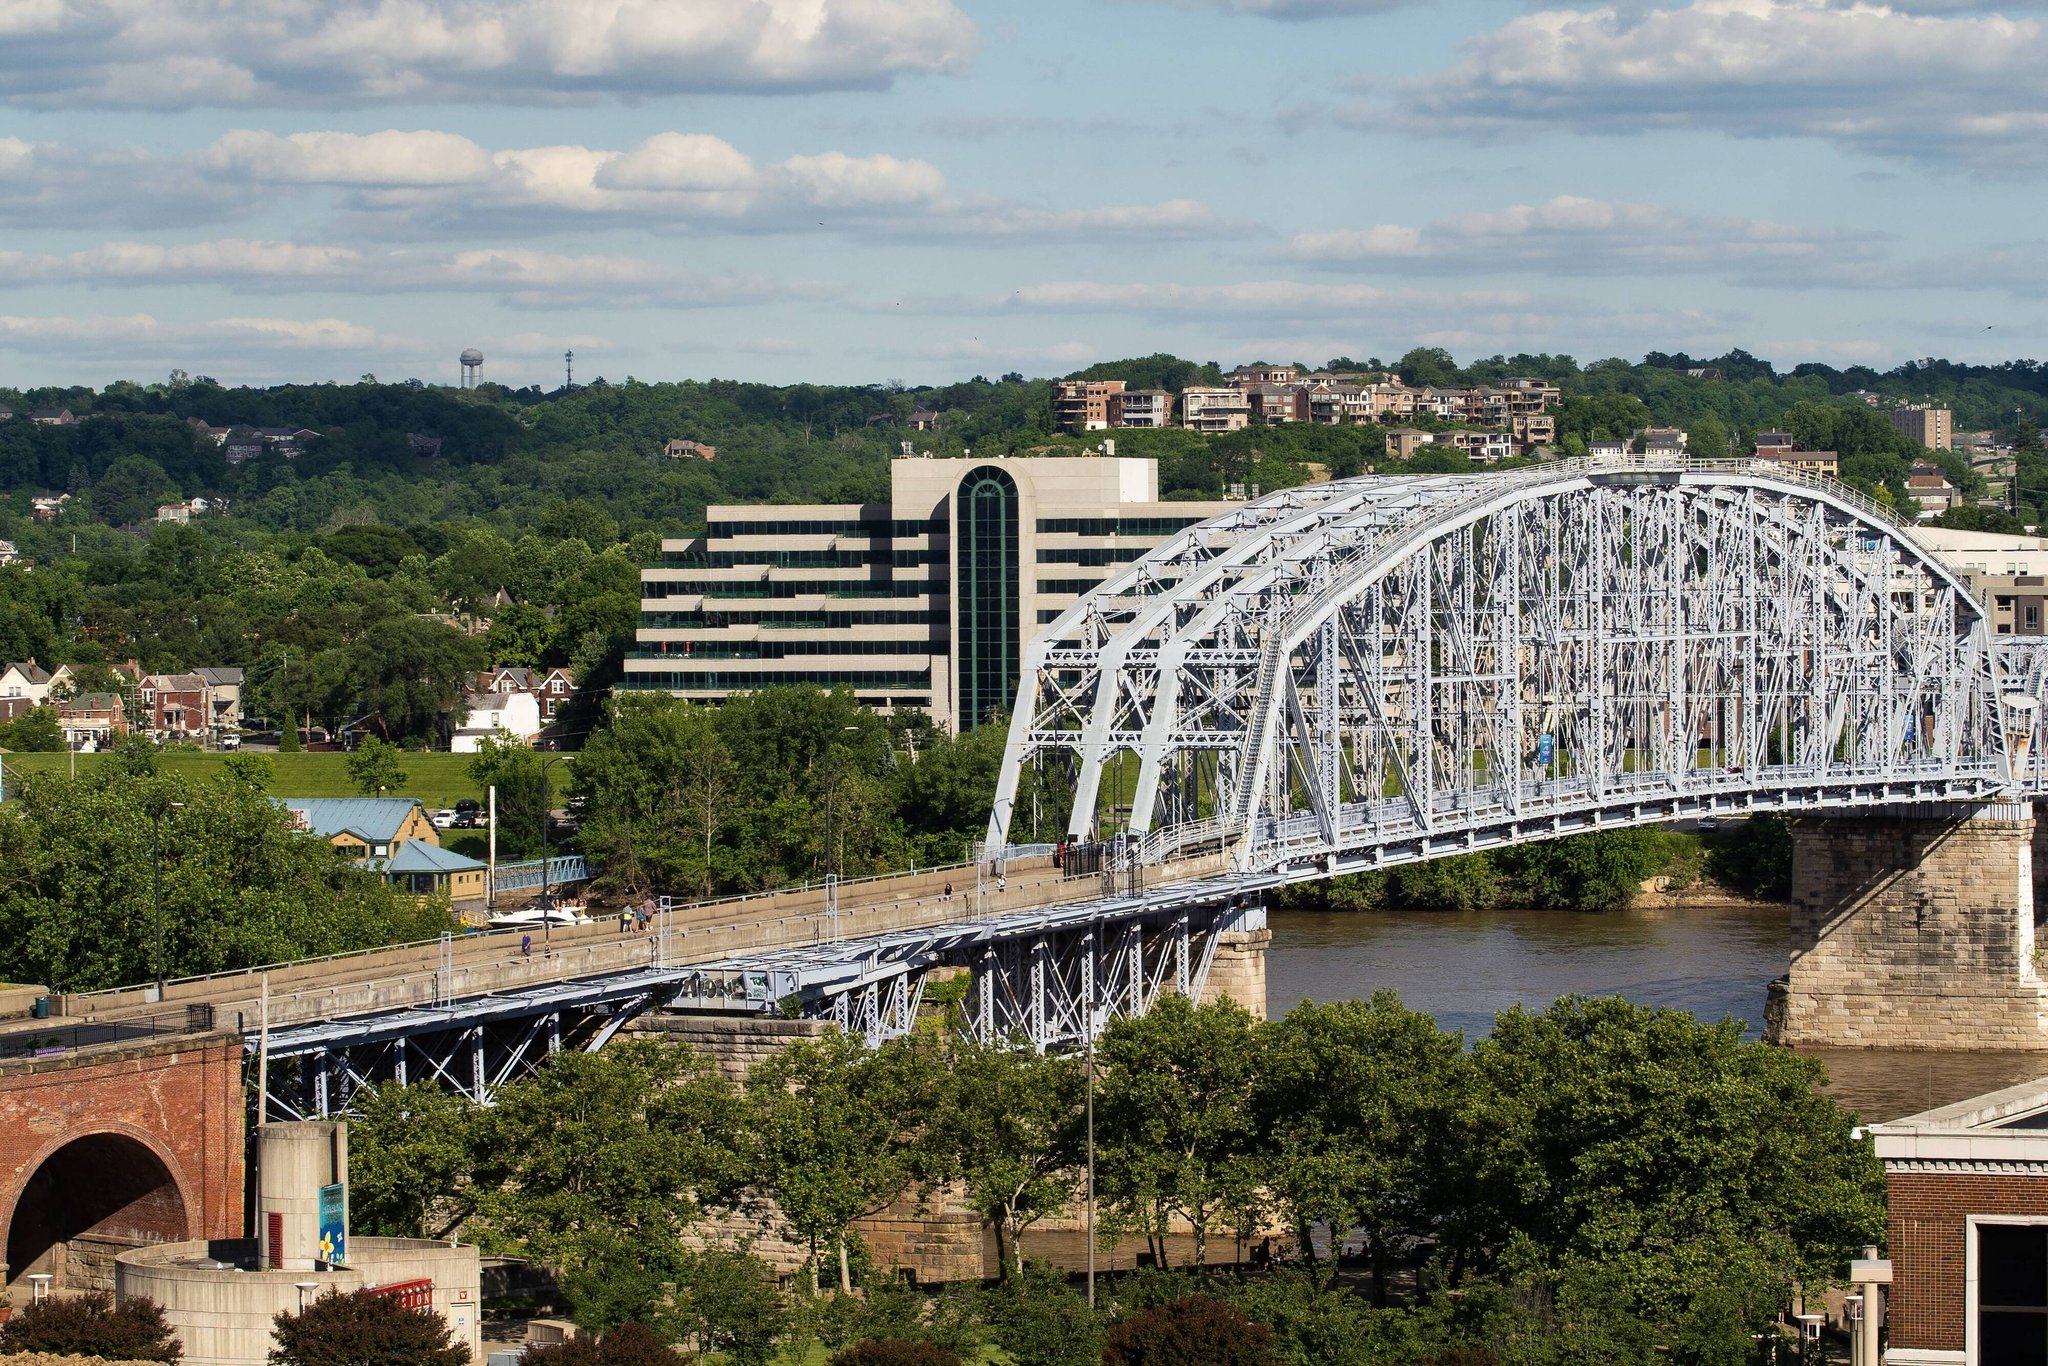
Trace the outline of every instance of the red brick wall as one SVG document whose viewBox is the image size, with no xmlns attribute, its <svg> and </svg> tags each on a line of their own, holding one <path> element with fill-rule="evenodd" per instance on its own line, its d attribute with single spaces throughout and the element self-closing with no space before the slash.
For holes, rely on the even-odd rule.
<svg viewBox="0 0 2048 1366">
<path fill-rule="evenodd" d="M 1895 1172 L 1888 1174 L 1889 1251 L 1894 1277 L 1889 1304 L 1890 1341 L 1893 1346 L 1961 1351 L 1965 1345 L 1967 1217 L 2006 1215 L 2048 1216 L 2048 1176 Z"/>
<path fill-rule="evenodd" d="M 243 1235 L 245 1128 L 241 1039 L 232 1035 L 208 1035 L 92 1049 L 65 1057 L 0 1062 L 0 1257 L 20 1198 L 34 1173 L 65 1144 L 92 1134 L 122 1134 L 148 1147 L 169 1171 L 182 1197 L 188 1237 L 229 1238 Z"/>
</svg>

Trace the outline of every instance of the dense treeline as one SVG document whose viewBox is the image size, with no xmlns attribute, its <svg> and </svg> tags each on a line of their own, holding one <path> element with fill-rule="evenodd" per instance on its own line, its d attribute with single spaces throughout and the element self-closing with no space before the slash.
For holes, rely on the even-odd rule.
<svg viewBox="0 0 2048 1366">
<path fill-rule="evenodd" d="M 404 702 L 388 733 L 424 739 L 420 692 L 453 706 L 446 680 L 476 653 L 431 630 L 399 642 L 407 670 L 436 681 L 407 700 L 374 658 L 401 617 L 487 615 L 496 627 L 484 650 L 498 663 L 571 664 L 600 687 L 611 680 L 637 620 L 637 569 L 658 556 L 660 537 L 690 533 L 713 502 L 879 501 L 888 491 L 888 463 L 903 443 L 938 454 L 1081 453 L 1113 437 L 1119 453 L 1157 459 L 1165 496 L 1191 499 L 1286 487 L 1317 477 L 1392 470 L 1380 428 L 1277 427 L 1206 438 L 1176 429 L 1070 437 L 1051 433 L 1051 383 L 1014 374 L 925 388 L 596 381 L 572 391 L 431 388 L 413 381 L 236 388 L 176 373 L 165 383 L 0 391 L 17 419 L 0 423 L 0 534 L 38 569 L 0 568 L 0 658 L 75 662 L 137 659 L 150 669 L 239 664 L 263 675 L 256 711 L 335 723 Z M 1494 356 L 1462 365 L 1442 350 L 1417 349 L 1391 363 L 1335 357 L 1330 368 L 1397 374 L 1414 384 L 1467 385 L 1538 374 L 1561 385 L 1560 448 L 1565 455 L 1655 422 L 1686 427 L 1699 454 L 1740 453 L 1763 428 L 1790 429 L 1810 446 L 1839 450 L 1848 481 L 1897 501 L 1918 451 L 1854 394 L 1951 404 L 1959 427 L 2001 427 L 2019 443 L 2022 520 L 2048 500 L 2048 459 L 2036 432 L 2048 415 L 2048 366 L 2025 360 L 1990 367 L 1921 360 L 1886 372 L 1805 365 L 1785 374 L 1739 350 L 1710 360 L 1653 353 L 1642 364 L 1551 355 Z M 313 430 L 294 459 L 270 450 L 239 464 L 186 420 Z M 1221 379 L 1219 366 L 1157 355 L 1095 365 L 1079 374 L 1171 388 Z M 184 526 L 154 524 L 157 505 L 198 495 L 227 502 Z M 662 444 L 682 436 L 716 446 L 716 461 L 664 459 Z M 85 419 L 69 426 L 31 424 L 20 413 L 64 405 Z M 55 521 L 32 519 L 30 497 L 71 494 Z M 1431 472 L 1463 468 L 1454 453 L 1429 451 L 1408 467 Z M 1954 481 L 1975 492 L 1983 482 L 1959 457 L 1943 458 Z M 915 409 L 937 413 L 936 432 L 910 430 Z M 1686 376 L 1701 365 L 1719 370 L 1716 380 Z"/>
<path fill-rule="evenodd" d="M 587 810 L 578 839 L 602 864 L 604 885 L 631 894 L 647 889 L 704 894 L 770 888 L 838 873 L 851 876 L 967 861 L 987 822 L 1007 728 L 991 724 L 957 738 L 936 730 L 922 713 L 884 715 L 859 704 L 850 690 L 785 686 L 739 696 L 717 708 L 692 705 L 662 694 L 621 694 L 574 763 L 574 785 Z"/>
<path fill-rule="evenodd" d="M 233 756 L 212 780 L 196 781 L 159 770 L 153 746 L 135 741 L 74 781 L 55 773 L 8 780 L 10 801 L 0 808 L 0 978 L 83 992 L 168 977 L 204 974 L 426 938 L 455 927 L 445 904 L 420 903 L 294 829 L 290 815 L 266 794 L 267 761 L 255 756 Z M 163 961 L 157 958 L 157 907 L 161 906 Z"/>
<path fill-rule="evenodd" d="M 1797 1286 L 1815 1294 L 1883 1231 L 1882 1174 L 1848 1114 L 1815 1091 L 1818 1063 L 1740 1038 L 1740 1027 L 1611 1000 L 1565 999 L 1541 1014 L 1510 1010 L 1472 1047 L 1384 993 L 1370 1001 L 1304 1006 L 1263 1023 L 1228 1002 L 1200 1008 L 1167 996 L 1146 1019 L 1113 1022 L 1102 1041 L 1095 1109 L 1096 1173 L 1106 1240 L 1146 1239 L 1161 1267 L 1238 1261 L 1271 1232 L 1290 1263 L 1279 1275 L 1161 1272 L 1113 1284 L 1098 1318 L 1060 1278 L 1028 1269 L 1033 1225 L 1073 1207 L 1082 1183 L 1084 1096 L 1079 1060 L 969 1042 L 934 1021 L 876 1051 L 838 1034 L 796 1044 L 735 1085 L 688 1051 L 643 1038 L 591 1055 L 566 1052 L 482 1110 L 420 1084 L 367 1097 L 352 1133 L 352 1211 L 361 1232 L 442 1237 L 459 1228 L 488 1248 L 530 1256 L 553 1271 L 574 1317 L 589 1330 L 633 1321 L 746 1362 L 867 1337 L 934 1340 L 957 1351 L 997 1345 L 1018 1362 L 1098 1361 L 1106 1327 L 1201 1288 L 1265 1324 L 1281 1359 L 1299 1363 L 1745 1361 Z M 870 1264 L 853 1223 L 901 1198 L 935 1199 L 954 1190 L 997 1232 L 1003 1285 L 931 1297 L 892 1287 L 891 1268 Z M 789 1296 L 744 1248 L 707 1251 L 693 1230 L 715 1212 L 795 1244 L 812 1274 Z M 800 1288 L 869 1283 L 865 1300 Z"/>
</svg>

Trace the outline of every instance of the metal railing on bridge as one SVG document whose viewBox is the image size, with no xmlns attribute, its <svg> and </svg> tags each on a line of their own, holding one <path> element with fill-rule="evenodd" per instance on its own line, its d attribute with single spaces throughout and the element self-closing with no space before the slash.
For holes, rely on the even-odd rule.
<svg viewBox="0 0 2048 1366">
<path fill-rule="evenodd" d="M 590 864 L 583 854 L 552 857 L 546 861 L 545 874 L 542 861 L 536 860 L 497 864 L 493 880 L 493 891 L 499 893 L 548 886 L 552 887 L 589 881 L 592 875 Z"/>
</svg>

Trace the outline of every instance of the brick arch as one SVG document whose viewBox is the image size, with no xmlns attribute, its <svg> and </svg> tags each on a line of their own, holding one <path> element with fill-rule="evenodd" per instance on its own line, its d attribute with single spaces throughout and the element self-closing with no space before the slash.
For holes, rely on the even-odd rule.
<svg viewBox="0 0 2048 1366">
<path fill-rule="evenodd" d="M 10 1283 L 31 1272 L 53 1269 L 53 1252 L 77 1238 L 88 1237 L 133 1244 L 182 1240 L 192 1235 L 195 1203 L 188 1180 L 177 1169 L 177 1159 L 149 1138 L 125 1125 L 62 1136 L 39 1157 L 5 1203 L 5 1224 L 0 1226 Z"/>
<path fill-rule="evenodd" d="M 108 1253 L 124 1242 L 241 1237 L 245 1105 L 241 1083 L 242 1043 L 238 1036 L 225 1034 L 139 1041 L 72 1050 L 63 1056 L 0 1060 L 0 1257 L 7 1257 L 6 1279 L 12 1282 L 33 1269 L 27 1259 L 46 1260 L 51 1242 L 83 1237 L 64 1259 L 86 1284 L 102 1284 L 111 1273 Z"/>
</svg>

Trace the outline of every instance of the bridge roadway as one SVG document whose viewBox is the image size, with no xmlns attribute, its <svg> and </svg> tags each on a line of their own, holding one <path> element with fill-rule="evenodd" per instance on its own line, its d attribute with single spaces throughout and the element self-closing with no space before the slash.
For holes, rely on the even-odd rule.
<svg viewBox="0 0 2048 1366">
<path fill-rule="evenodd" d="M 272 1030 L 483 997 L 660 966 L 671 968 L 894 933 L 1090 900 L 1103 894 L 1100 878 L 1065 879 L 1045 857 L 1011 862 L 1005 890 L 976 885 L 976 867 L 967 865 L 841 883 L 834 912 L 831 889 L 823 886 L 673 906 L 646 932 L 621 932 L 616 919 L 543 931 L 501 930 L 168 982 L 160 1001 L 153 986 L 60 995 L 53 1000 L 53 1014 L 66 1023 L 136 1021 L 195 1006 L 211 1007 L 216 1025 L 255 1035 L 265 1011 Z M 531 952 L 521 952 L 521 938 L 531 933 Z"/>
</svg>

